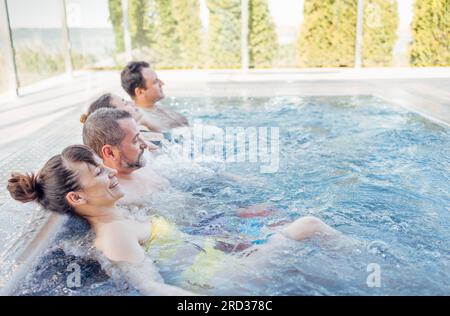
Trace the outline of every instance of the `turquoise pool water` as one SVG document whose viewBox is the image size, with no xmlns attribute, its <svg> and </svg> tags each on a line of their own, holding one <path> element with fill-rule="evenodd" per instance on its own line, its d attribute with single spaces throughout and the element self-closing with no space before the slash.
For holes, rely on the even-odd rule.
<svg viewBox="0 0 450 316">
<path fill-rule="evenodd" d="M 196 168 L 187 169 L 174 163 L 170 169 L 159 170 L 170 179 L 174 188 L 193 201 L 194 209 L 184 214 L 190 224 L 181 228 L 188 233 L 199 235 L 238 237 L 263 245 L 274 224 L 291 221 L 301 216 L 314 215 L 345 234 L 359 241 L 356 245 L 348 245 L 310 241 L 290 244 L 280 253 L 275 253 L 267 268 L 247 271 L 249 278 L 261 278 L 265 280 L 258 287 L 242 279 L 238 294 L 295 295 L 450 295 L 450 282 L 450 128 L 432 123 L 418 115 L 395 107 L 373 96 L 349 96 L 345 97 L 202 98 L 175 98 L 164 100 L 165 104 L 178 109 L 186 114 L 192 123 L 195 119 L 219 128 L 234 127 L 279 127 L 280 136 L 279 167 L 277 172 L 268 174 L 260 173 L 260 164 L 247 162 L 235 163 L 208 162 L 195 164 Z M 82 251 L 63 251 L 69 248 L 78 249 L 80 234 L 77 224 L 69 224 L 60 235 L 53 246 L 48 249 L 33 275 L 21 285 L 18 294 L 68 294 L 79 295 L 108 294 L 131 295 L 140 294 L 132 289 L 124 289 L 103 273 L 97 264 L 85 258 Z M 80 288 L 68 289 L 65 282 L 67 263 L 74 260 L 82 262 L 82 274 L 86 281 Z M 266 217 L 244 218 L 236 216 L 234 209 L 260 203 L 268 204 L 277 209 Z M 236 285 L 224 280 L 223 286 L 216 286 L 209 294 L 228 294 Z M 176 284 L 180 280 L 168 269 L 161 269 L 167 282 Z M 167 194 L 162 200 L 170 207 L 170 198 Z M 379 281 L 373 283 L 374 271 Z"/>
</svg>

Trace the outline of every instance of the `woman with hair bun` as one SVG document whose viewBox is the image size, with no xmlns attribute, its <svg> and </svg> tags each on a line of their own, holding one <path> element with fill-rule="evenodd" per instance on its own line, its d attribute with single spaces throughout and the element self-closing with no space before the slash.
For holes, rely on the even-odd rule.
<svg viewBox="0 0 450 316">
<path fill-rule="evenodd" d="M 341 234 L 313 216 L 303 217 L 281 228 L 271 236 L 266 244 L 253 246 L 236 255 L 223 252 L 217 247 L 218 241 L 212 237 L 192 236 L 182 232 L 173 224 L 158 216 L 152 216 L 149 221 L 142 222 L 135 220 L 127 210 L 117 207 L 116 202 L 124 196 L 117 178 L 117 171 L 105 166 L 89 147 L 82 145 L 74 145 L 66 148 L 61 153 L 50 158 L 36 175 L 13 173 L 8 182 L 7 188 L 13 198 L 24 203 L 35 201 L 50 211 L 66 214 L 72 214 L 86 219 L 95 234 L 94 247 L 122 271 L 130 283 L 147 295 L 193 295 L 192 290 L 214 295 L 214 288 L 220 288 L 224 279 L 236 279 L 236 284 L 245 281 L 244 267 L 266 269 L 275 250 L 285 249 L 290 240 L 303 240 L 318 235 L 331 237 Z M 189 290 L 166 284 L 156 268 L 169 268 L 180 273 L 181 286 Z M 262 278 L 258 283 L 271 281 Z M 239 289 L 228 289 L 234 294 Z"/>
</svg>

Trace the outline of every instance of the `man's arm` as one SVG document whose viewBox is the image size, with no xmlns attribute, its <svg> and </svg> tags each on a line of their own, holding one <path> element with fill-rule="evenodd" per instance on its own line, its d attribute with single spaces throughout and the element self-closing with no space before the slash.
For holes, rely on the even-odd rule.
<svg viewBox="0 0 450 316">
<path fill-rule="evenodd" d="M 149 129 L 151 132 L 155 132 L 159 133 L 162 132 L 158 126 L 150 119 L 148 117 L 141 109 L 138 109 L 138 110 L 140 114 L 138 119 L 136 119 L 137 123 L 140 125 L 142 125 Z"/>
<path fill-rule="evenodd" d="M 188 126 L 189 124 L 187 118 L 180 113 L 167 108 L 165 108 L 164 111 L 166 111 L 170 116 L 175 117 L 177 121 L 182 125 L 180 126 Z"/>
</svg>

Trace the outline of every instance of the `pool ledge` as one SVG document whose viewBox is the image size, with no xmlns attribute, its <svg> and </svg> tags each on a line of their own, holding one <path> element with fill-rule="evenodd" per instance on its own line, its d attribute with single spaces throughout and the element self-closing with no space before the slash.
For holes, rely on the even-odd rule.
<svg viewBox="0 0 450 316">
<path fill-rule="evenodd" d="M 12 272 L 10 278 L 8 279 L 0 290 L 0 295 L 4 296 L 9 295 L 14 295 L 14 293 L 17 288 L 31 270 L 37 261 L 37 258 L 51 242 L 59 230 L 66 221 L 67 217 L 56 213 L 52 213 L 48 217 L 44 224 L 39 228 L 33 237 L 32 237 L 14 259 L 14 263 L 16 266 Z"/>
</svg>

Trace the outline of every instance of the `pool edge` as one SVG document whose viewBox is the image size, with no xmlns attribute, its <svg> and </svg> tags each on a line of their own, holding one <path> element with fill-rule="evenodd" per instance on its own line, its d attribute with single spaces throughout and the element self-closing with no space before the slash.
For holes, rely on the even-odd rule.
<svg viewBox="0 0 450 316">
<path fill-rule="evenodd" d="M 54 238 L 56 234 L 65 222 L 67 218 L 64 216 L 56 213 L 52 213 L 38 230 L 36 234 L 30 240 L 25 246 L 23 251 L 19 253 L 15 259 L 15 264 L 19 266 L 14 271 L 11 276 L 0 290 L 0 296 L 9 296 L 14 295 L 14 292 L 26 276 L 36 263 L 36 259 L 50 243 Z"/>
</svg>

